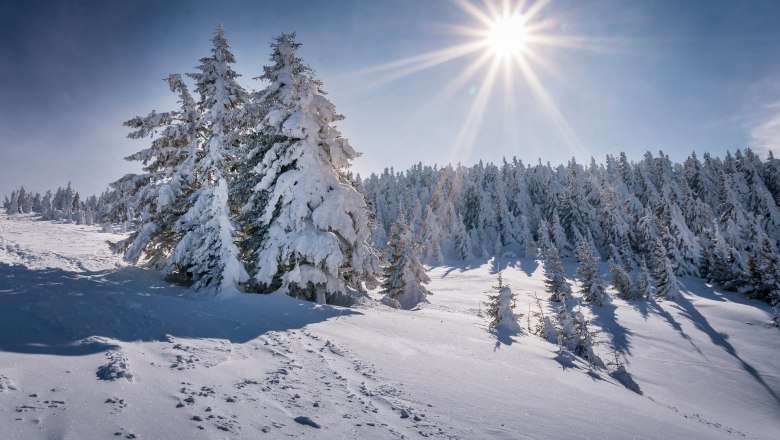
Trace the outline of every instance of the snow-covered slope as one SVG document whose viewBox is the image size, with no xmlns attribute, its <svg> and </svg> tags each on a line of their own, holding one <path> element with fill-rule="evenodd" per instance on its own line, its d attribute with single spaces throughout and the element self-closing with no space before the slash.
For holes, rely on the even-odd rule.
<svg viewBox="0 0 780 440">
<path fill-rule="evenodd" d="M 621 351 L 629 373 L 644 394 L 633 393 L 603 370 L 589 371 L 585 363 L 556 355 L 556 347 L 529 334 L 499 340 L 487 330 L 487 319 L 479 315 L 494 277 L 491 264 L 431 269 L 430 304 L 417 311 L 399 311 L 375 304 L 349 309 L 317 305 L 280 295 L 244 295 L 222 300 L 193 297 L 190 290 L 161 281 L 155 272 L 125 266 L 109 252 L 105 241 L 121 238 L 94 228 L 0 215 L 0 438 L 107 438 L 420 438 L 655 438 L 659 439 L 776 438 L 780 435 L 780 331 L 770 326 L 767 306 L 713 289 L 694 279 L 685 279 L 684 300 L 630 304 L 616 299 L 611 306 L 586 310 L 600 331 L 597 350 L 606 361 L 611 345 Z M 502 274 L 519 298 L 515 312 L 524 314 L 520 322 L 526 327 L 533 291 L 544 297 L 540 266 L 534 261 L 513 262 Z"/>
</svg>

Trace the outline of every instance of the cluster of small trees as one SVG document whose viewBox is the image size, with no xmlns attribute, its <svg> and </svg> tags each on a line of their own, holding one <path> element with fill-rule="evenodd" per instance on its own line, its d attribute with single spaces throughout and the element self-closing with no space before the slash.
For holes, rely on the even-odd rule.
<svg viewBox="0 0 780 440">
<path fill-rule="evenodd" d="M 87 225 L 109 223 L 119 223 L 126 219 L 124 213 L 117 213 L 117 203 L 118 193 L 114 191 L 107 191 L 99 196 L 92 195 L 84 199 L 80 197 L 79 193 L 72 188 L 70 181 L 64 188 L 60 187 L 55 191 L 47 190 L 42 197 L 40 193 L 34 194 L 26 190 L 23 186 L 18 190 L 13 190 L 10 197 L 6 197 L 3 203 L 3 208 L 7 214 L 37 214 L 43 219 L 69 222 Z"/>
<path fill-rule="evenodd" d="M 144 163 L 144 174 L 126 176 L 112 185 L 128 197 L 129 207 L 138 224 L 134 233 L 116 246 L 131 263 L 142 258 L 165 274 L 193 281 L 193 288 L 222 292 L 237 289 L 264 292 L 282 289 L 294 296 L 329 303 L 347 300 L 366 286 L 374 286 L 380 260 L 368 241 L 370 233 L 369 211 L 362 195 L 356 191 L 346 171 L 357 154 L 333 124 L 343 118 L 325 95 L 311 68 L 296 55 L 299 47 L 294 34 L 283 34 L 272 41 L 270 62 L 259 76 L 268 86 L 250 94 L 237 81 L 238 75 L 233 69 L 234 58 L 221 27 L 213 34 L 211 54 L 201 59 L 195 73 L 186 75 L 194 81 L 194 96 L 180 74 L 168 76 L 166 82 L 178 98 L 180 109 L 131 119 L 124 124 L 133 129 L 129 138 L 153 138 L 151 145 L 126 159 Z"/>
</svg>

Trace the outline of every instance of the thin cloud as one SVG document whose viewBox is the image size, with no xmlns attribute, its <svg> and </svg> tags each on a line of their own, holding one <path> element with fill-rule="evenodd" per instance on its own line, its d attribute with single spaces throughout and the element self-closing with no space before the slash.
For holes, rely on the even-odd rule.
<svg viewBox="0 0 780 440">
<path fill-rule="evenodd" d="M 773 81 L 764 81 L 755 87 L 751 94 L 753 98 L 751 102 L 749 114 L 746 125 L 747 133 L 750 143 L 751 148 L 765 152 L 771 151 L 776 151 L 780 145 L 780 83 Z"/>
<path fill-rule="evenodd" d="M 780 144 L 780 98 L 772 104 L 766 106 L 766 117 L 751 128 L 749 133 L 752 144 L 756 147 L 766 151 L 776 149 Z"/>
</svg>

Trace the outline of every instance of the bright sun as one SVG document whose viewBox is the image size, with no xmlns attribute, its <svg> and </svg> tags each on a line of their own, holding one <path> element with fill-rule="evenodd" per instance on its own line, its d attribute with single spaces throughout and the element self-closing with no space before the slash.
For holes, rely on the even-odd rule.
<svg viewBox="0 0 780 440">
<path fill-rule="evenodd" d="M 455 4 L 477 22 L 470 25 L 445 25 L 458 34 L 469 38 L 462 43 L 362 70 L 356 73 L 375 76 L 379 72 L 385 73 L 374 84 L 392 81 L 467 56 L 472 57 L 471 62 L 458 74 L 445 84 L 434 101 L 442 103 L 459 91 L 467 90 L 472 97 L 472 103 L 452 149 L 452 160 L 456 160 L 461 148 L 472 148 L 479 132 L 481 123 L 490 105 L 490 97 L 497 83 L 501 82 L 507 126 L 514 126 L 519 114 L 519 103 L 516 99 L 516 86 L 524 82 L 535 101 L 536 109 L 542 112 L 562 139 L 575 154 L 580 150 L 580 142 L 565 117 L 544 85 L 544 77 L 537 76 L 537 67 L 557 77 L 559 73 L 547 60 L 546 53 L 548 49 L 559 48 L 598 50 L 604 44 L 596 40 L 557 33 L 560 23 L 556 15 L 542 12 L 552 0 L 453 0 Z"/>
<path fill-rule="evenodd" d="M 496 18 L 491 24 L 489 28 L 486 40 L 487 45 L 496 55 L 501 57 L 518 56 L 522 53 L 525 47 L 525 41 L 526 35 L 523 16 L 517 13 Z"/>
</svg>

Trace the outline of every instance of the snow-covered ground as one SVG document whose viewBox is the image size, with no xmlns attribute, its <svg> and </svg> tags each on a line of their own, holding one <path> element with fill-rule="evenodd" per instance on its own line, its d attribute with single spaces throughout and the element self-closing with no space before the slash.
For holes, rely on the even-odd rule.
<svg viewBox="0 0 780 440">
<path fill-rule="evenodd" d="M 767 306 L 705 285 L 699 279 L 684 279 L 684 298 L 676 302 L 628 303 L 616 299 L 610 307 L 584 307 L 599 331 L 597 351 L 606 362 L 611 347 L 617 348 L 641 394 L 631 391 L 603 370 L 590 371 L 584 362 L 556 355 L 556 347 L 530 334 L 498 339 L 488 331 L 481 304 L 495 281 L 494 265 L 484 262 L 430 270 L 431 304 L 414 311 L 395 310 L 376 304 L 347 309 L 302 302 L 283 295 L 244 295 L 223 299 L 193 297 L 189 290 L 161 281 L 155 272 L 127 266 L 109 252 L 106 241 L 121 238 L 94 228 L 0 215 L 0 438 L 102 439 L 107 438 L 414 438 L 630 438 L 657 439 L 780 438 L 780 330 L 770 326 Z M 526 328 L 534 291 L 544 299 L 541 266 L 533 261 L 502 262 L 504 278 L 519 297 L 515 310 Z"/>
</svg>

